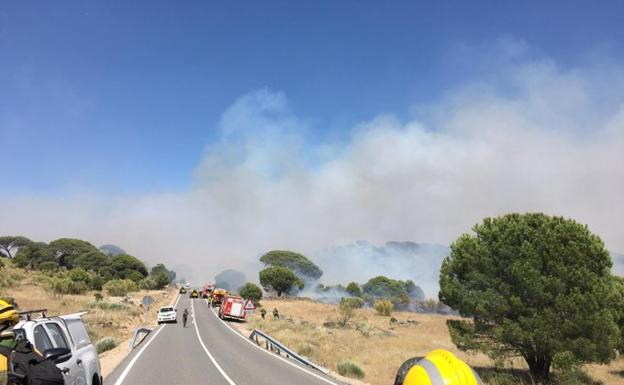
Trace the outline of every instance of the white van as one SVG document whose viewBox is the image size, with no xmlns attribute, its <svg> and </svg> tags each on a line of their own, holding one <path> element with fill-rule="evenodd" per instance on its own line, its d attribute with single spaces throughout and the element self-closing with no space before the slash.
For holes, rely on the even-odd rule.
<svg viewBox="0 0 624 385">
<path fill-rule="evenodd" d="M 68 349 L 70 353 L 55 361 L 58 368 L 63 372 L 66 385 L 102 385 L 101 369 L 97 351 L 90 340 L 85 326 L 81 318 L 87 312 L 79 313 L 56 317 L 21 320 L 14 328 L 16 334 L 21 335 L 33 344 L 38 351 L 45 355 L 51 349 Z"/>
</svg>

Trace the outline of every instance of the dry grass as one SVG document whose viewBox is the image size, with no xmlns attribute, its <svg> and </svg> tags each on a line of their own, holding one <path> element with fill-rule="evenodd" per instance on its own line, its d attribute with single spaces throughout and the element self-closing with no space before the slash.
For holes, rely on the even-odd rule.
<svg viewBox="0 0 624 385">
<path fill-rule="evenodd" d="M 261 319 L 259 312 L 250 317 L 247 324 L 232 324 L 242 329 L 247 330 L 256 328 L 264 331 L 301 354 L 335 372 L 338 364 L 347 360 L 355 363 L 366 372 L 363 381 L 376 385 L 392 384 L 398 368 L 408 358 L 425 355 L 433 349 L 441 348 L 449 350 L 484 374 L 493 370 L 495 364 L 483 354 L 469 354 L 459 351 L 451 341 L 445 322 L 450 316 L 401 312 L 394 312 L 393 315 L 399 322 L 391 326 L 390 317 L 377 315 L 373 309 L 359 309 L 344 329 L 328 324 L 339 320 L 339 311 L 337 306 L 298 299 L 262 300 L 267 312 L 266 320 Z M 624 359 L 619 359 L 607 366 L 588 365 L 587 370 L 595 379 L 607 384 L 624 384 Z M 507 366 L 515 369 L 526 370 L 523 361 L 515 360 Z M 274 307 L 278 307 L 281 320 L 274 320 L 270 313 Z"/>
<path fill-rule="evenodd" d="M 41 278 L 38 273 L 25 272 L 13 269 L 17 272 L 21 272 L 25 278 L 18 283 L 10 287 L 0 288 L 0 296 L 6 296 L 13 297 L 21 310 L 37 309 L 44 308 L 48 309 L 48 315 L 68 314 L 88 310 L 88 314 L 83 317 L 91 338 L 94 343 L 105 337 L 111 337 L 120 342 L 128 340 L 136 327 L 141 326 L 147 319 L 147 325 L 155 326 L 157 307 L 168 305 L 175 297 L 177 290 L 171 289 L 164 291 L 143 291 L 130 294 L 130 300 L 118 310 L 104 310 L 96 307 L 88 309 L 89 303 L 95 302 L 94 292 L 89 292 L 84 295 L 55 295 L 40 284 Z M 152 305 L 149 313 L 145 312 L 141 304 L 144 295 L 150 295 L 157 301 Z M 103 302 L 116 303 L 122 303 L 122 298 L 104 295 Z"/>
</svg>

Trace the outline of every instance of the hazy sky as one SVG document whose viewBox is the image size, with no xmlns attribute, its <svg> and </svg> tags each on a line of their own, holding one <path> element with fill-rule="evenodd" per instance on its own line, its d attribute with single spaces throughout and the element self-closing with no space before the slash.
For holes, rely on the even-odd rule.
<svg viewBox="0 0 624 385">
<path fill-rule="evenodd" d="M 271 2 L 148 1 L 0 2 L 0 176 L 0 234 L 18 233 L 47 241 L 63 236 L 83 237 L 97 244 L 114 243 L 149 261 L 186 259 L 212 268 L 248 266 L 258 253 L 271 248 L 293 248 L 309 252 L 340 242 L 402 240 L 448 243 L 483 217 L 514 211 L 541 211 L 577 218 L 605 239 L 609 248 L 623 251 L 624 125 L 623 2 L 548 2 L 396 2 L 391 5 L 362 1 Z"/>
</svg>

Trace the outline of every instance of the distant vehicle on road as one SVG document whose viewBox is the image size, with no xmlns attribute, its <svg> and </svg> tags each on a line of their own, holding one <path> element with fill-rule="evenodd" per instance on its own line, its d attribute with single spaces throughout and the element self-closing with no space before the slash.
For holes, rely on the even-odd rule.
<svg viewBox="0 0 624 385">
<path fill-rule="evenodd" d="M 208 283 L 204 285 L 201 292 L 201 297 L 205 299 L 211 298 L 210 297 L 215 287 L 214 284 L 212 284 Z"/>
<path fill-rule="evenodd" d="M 25 319 L 19 322 L 14 328 L 15 332 L 28 340 L 44 355 L 48 352 L 67 350 L 67 353 L 55 360 L 57 367 L 63 372 L 66 385 L 102 385 L 101 367 L 96 349 L 91 342 L 84 324 L 81 318 L 86 312 L 47 318 L 42 311 L 43 318 L 31 319 L 31 314 L 27 314 Z"/>
<path fill-rule="evenodd" d="M 233 319 L 238 320 L 245 321 L 246 317 L 246 313 L 244 309 L 244 300 L 240 297 L 230 296 L 226 296 L 223 297 L 219 311 L 219 317 L 222 319 Z"/>
<path fill-rule="evenodd" d="M 192 290 L 189 297 L 192 298 L 199 298 L 199 292 L 196 290 Z"/>
<path fill-rule="evenodd" d="M 172 307 L 168 306 L 166 307 L 161 307 L 158 312 L 157 315 L 157 320 L 158 324 L 169 322 L 177 323 L 177 316 L 176 309 Z"/>
<path fill-rule="evenodd" d="M 185 287 L 181 287 L 179 291 L 180 294 L 185 294 L 187 291 Z"/>
</svg>

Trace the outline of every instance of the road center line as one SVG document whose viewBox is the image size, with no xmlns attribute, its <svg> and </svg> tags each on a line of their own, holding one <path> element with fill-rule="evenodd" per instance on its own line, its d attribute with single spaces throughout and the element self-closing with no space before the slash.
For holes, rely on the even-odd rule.
<svg viewBox="0 0 624 385">
<path fill-rule="evenodd" d="M 265 349 L 264 349 L 253 342 L 227 324 L 227 323 L 219 318 L 213 308 L 209 308 L 210 312 L 228 329 L 236 335 L 244 340 L 256 348 L 268 354 L 273 357 L 281 360 L 285 363 L 290 365 L 294 367 L 331 385 L 340 385 L 324 377 L 310 371 L 294 363 L 279 355 L 272 353 Z"/>
<path fill-rule="evenodd" d="M 207 348 L 202 339 L 195 319 L 194 308 L 194 302 L 191 298 L 191 306 L 193 317 L 194 324 L 198 339 L 202 347 L 214 365 L 217 369 L 230 385 L 236 385 L 234 381 L 229 377 L 217 362 L 213 356 Z"/>
<path fill-rule="evenodd" d="M 117 380 L 114 385 L 121 385 L 138 359 L 146 349 L 163 329 L 165 328 L 166 324 L 164 324 L 159 326 L 154 334 L 132 359 L 121 374 Z M 179 293 L 173 306 L 174 308 L 176 307 L 180 298 Z"/>
</svg>

